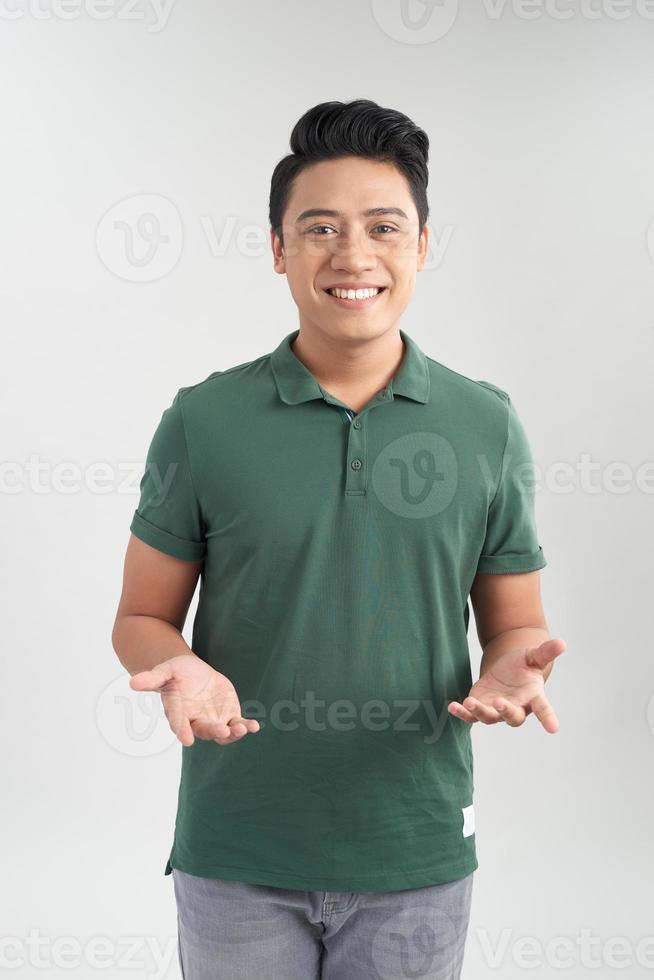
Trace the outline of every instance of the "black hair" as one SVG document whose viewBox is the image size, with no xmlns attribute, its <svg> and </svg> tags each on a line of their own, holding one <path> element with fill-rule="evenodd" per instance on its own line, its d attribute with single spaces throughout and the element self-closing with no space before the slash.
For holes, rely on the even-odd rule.
<svg viewBox="0 0 654 980">
<path fill-rule="evenodd" d="M 427 197 L 429 140 L 427 134 L 408 117 L 399 111 L 383 107 L 368 99 L 358 99 L 346 103 L 335 101 L 320 103 L 304 113 L 294 126 L 290 138 L 291 153 L 278 162 L 272 174 L 269 203 L 269 224 L 283 243 L 282 220 L 296 176 L 306 167 L 320 161 L 347 156 L 362 156 L 382 162 L 392 162 L 406 178 L 419 218 L 419 233 L 424 229 L 429 213 Z"/>
</svg>

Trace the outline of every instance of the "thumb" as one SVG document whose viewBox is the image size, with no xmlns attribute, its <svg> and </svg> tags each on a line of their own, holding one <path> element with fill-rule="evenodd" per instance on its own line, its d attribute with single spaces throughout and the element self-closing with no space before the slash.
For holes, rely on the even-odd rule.
<svg viewBox="0 0 654 980">
<path fill-rule="evenodd" d="M 158 691 L 174 677 L 174 669 L 169 661 L 165 661 L 149 670 L 142 671 L 135 674 L 130 678 L 129 684 L 131 689 L 137 691 Z"/>
<path fill-rule="evenodd" d="M 558 656 L 565 651 L 566 647 L 565 641 L 561 638 L 550 638 L 542 643 L 537 647 L 531 649 L 527 652 L 526 659 L 528 665 L 541 669 Z"/>
</svg>

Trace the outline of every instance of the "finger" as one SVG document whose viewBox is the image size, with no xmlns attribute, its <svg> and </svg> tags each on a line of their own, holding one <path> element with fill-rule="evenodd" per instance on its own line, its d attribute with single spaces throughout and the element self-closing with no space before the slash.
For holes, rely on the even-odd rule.
<svg viewBox="0 0 654 980">
<path fill-rule="evenodd" d="M 494 703 L 503 721 L 504 721 L 512 727 L 517 727 L 525 722 L 526 714 L 521 707 L 498 697 Z"/>
<path fill-rule="evenodd" d="M 243 734 L 244 729 L 234 728 L 232 722 L 239 719 L 238 714 L 232 718 L 226 717 L 222 706 L 218 707 L 212 702 L 207 702 L 203 705 L 201 713 L 191 723 L 194 733 L 199 737 L 205 740 L 215 740 L 219 738 L 225 740 L 231 740 L 234 734 Z"/>
<path fill-rule="evenodd" d="M 230 734 L 230 730 L 226 723 L 219 723 L 207 713 L 203 713 L 200 717 L 194 718 L 191 722 L 192 729 L 196 736 L 204 740 L 212 740 L 217 733 L 222 736 Z"/>
<path fill-rule="evenodd" d="M 193 745 L 195 738 L 188 718 L 183 717 L 180 727 L 176 732 L 176 736 L 182 744 L 187 747 Z"/>
<path fill-rule="evenodd" d="M 531 700 L 530 705 L 534 714 L 539 720 L 547 732 L 554 733 L 558 730 L 559 726 L 558 719 L 554 710 L 545 695 L 541 694 L 536 696 Z"/>
<path fill-rule="evenodd" d="M 260 727 L 259 722 L 255 719 L 249 719 L 239 715 L 237 715 L 230 719 L 228 723 L 231 727 L 233 734 L 236 730 L 240 731 L 242 728 L 242 734 L 251 733 L 258 731 Z"/>
<path fill-rule="evenodd" d="M 172 702 L 168 701 L 164 706 L 164 712 L 168 720 L 171 729 L 182 745 L 189 746 L 193 744 L 194 740 L 194 733 L 188 718 L 182 712 L 180 708 L 180 702 L 176 699 Z"/>
<path fill-rule="evenodd" d="M 246 719 L 248 718 L 238 717 L 230 720 L 229 725 L 233 735 L 240 737 L 242 735 L 259 731 L 260 727 L 259 722 L 255 719 Z"/>
<path fill-rule="evenodd" d="M 231 744 L 237 741 L 241 740 L 245 733 L 236 734 L 232 733 L 225 737 L 222 736 L 214 738 L 214 741 L 221 745 L 226 745 Z"/>
<path fill-rule="evenodd" d="M 259 723 L 253 719 L 243 719 L 239 715 L 226 722 L 217 722 L 212 726 L 213 730 L 212 738 L 221 745 L 228 744 L 240 739 L 245 735 L 251 732 L 255 732 L 259 730 Z"/>
<path fill-rule="evenodd" d="M 527 652 L 526 659 L 527 665 L 536 667 L 541 669 L 565 651 L 566 647 L 565 641 L 560 637 L 547 639 L 538 647 Z"/>
<path fill-rule="evenodd" d="M 194 741 L 194 735 L 189 720 L 182 710 L 182 698 L 176 694 L 171 693 L 162 695 L 162 703 L 165 715 L 173 732 L 183 745 L 192 745 Z"/>
<path fill-rule="evenodd" d="M 491 706 L 489 706 L 472 697 L 468 697 L 463 701 L 464 706 L 479 720 L 485 723 L 490 724 L 496 723 L 500 721 L 501 717 L 498 711 Z"/>
<path fill-rule="evenodd" d="M 174 672 L 172 666 L 166 661 L 149 670 L 138 672 L 131 676 L 129 683 L 132 690 L 140 691 L 148 690 L 153 691 L 159 690 L 174 677 Z"/>
<path fill-rule="evenodd" d="M 229 723 L 229 719 L 221 715 L 221 711 L 216 709 L 212 704 L 207 704 L 204 709 L 201 717 L 194 721 L 194 730 L 203 738 L 209 740 L 214 740 L 217 738 L 230 739 L 232 732 Z"/>
<path fill-rule="evenodd" d="M 228 721 L 219 722 L 214 726 L 219 737 L 233 740 L 241 737 L 245 734 L 247 730 L 244 724 L 235 718 Z"/>
<path fill-rule="evenodd" d="M 226 722 L 221 722 L 212 726 L 210 738 L 222 744 L 223 743 L 231 739 L 231 730 Z"/>
<path fill-rule="evenodd" d="M 233 737 L 241 737 L 247 733 L 247 728 L 244 723 L 238 719 L 233 719 L 229 721 L 229 726 Z"/>
<path fill-rule="evenodd" d="M 453 701 L 448 704 L 448 712 L 468 723 L 473 723 L 477 721 L 476 717 L 458 702 Z"/>
</svg>

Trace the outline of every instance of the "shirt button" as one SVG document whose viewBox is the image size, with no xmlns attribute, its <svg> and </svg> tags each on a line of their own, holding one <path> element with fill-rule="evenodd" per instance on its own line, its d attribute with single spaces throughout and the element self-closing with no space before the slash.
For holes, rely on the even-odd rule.
<svg viewBox="0 0 654 980">
<path fill-rule="evenodd" d="M 361 423 L 360 420 L 356 420 L 353 422 L 353 426 L 358 429 L 362 428 L 361 427 Z"/>
<path fill-rule="evenodd" d="M 381 399 L 385 399 L 386 397 L 386 391 L 385 389 L 381 391 L 380 391 L 378 395 L 378 398 Z"/>
<path fill-rule="evenodd" d="M 361 468 L 362 464 L 361 460 L 359 458 L 355 458 L 354 460 L 353 458 L 351 465 L 352 469 L 357 470 Z"/>
</svg>

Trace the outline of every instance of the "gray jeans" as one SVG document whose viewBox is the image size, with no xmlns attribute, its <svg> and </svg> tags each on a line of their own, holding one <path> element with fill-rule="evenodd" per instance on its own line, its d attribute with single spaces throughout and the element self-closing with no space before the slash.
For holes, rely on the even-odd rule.
<svg viewBox="0 0 654 980">
<path fill-rule="evenodd" d="M 183 980 L 365 980 L 419 978 L 423 980 L 459 980 L 468 925 L 474 872 L 454 881 L 407 890 L 357 893 L 291 890 L 222 879 L 205 878 L 172 869 L 177 910 L 179 964 Z"/>
</svg>

